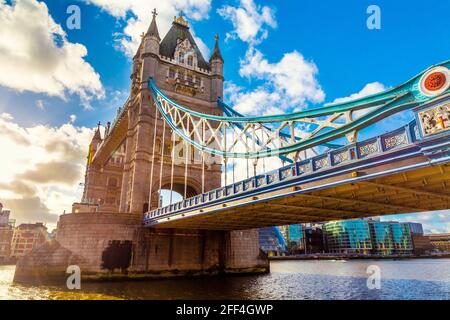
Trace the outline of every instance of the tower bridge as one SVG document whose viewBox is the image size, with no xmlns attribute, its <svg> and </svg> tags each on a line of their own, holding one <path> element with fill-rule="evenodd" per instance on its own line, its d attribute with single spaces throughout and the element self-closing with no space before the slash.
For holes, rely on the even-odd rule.
<svg viewBox="0 0 450 320">
<path fill-rule="evenodd" d="M 161 41 L 154 11 L 151 23 L 133 60 L 130 95 L 112 123 L 108 123 L 103 137 L 97 128 L 89 148 L 83 196 L 80 202 L 73 204 L 71 214 L 61 216 L 58 223 L 56 240 L 60 247 L 43 248 L 39 256 L 26 257 L 17 267 L 17 279 L 26 278 L 29 274 L 47 276 L 53 272 L 65 271 L 65 264 L 76 264 L 91 273 L 105 274 L 108 268 L 103 257 L 119 243 L 126 242 L 129 273 L 158 276 L 213 273 L 218 272 L 264 272 L 268 270 L 268 261 L 260 254 L 257 227 L 444 209 L 450 209 L 450 61 L 434 65 L 398 86 L 383 92 L 355 100 L 287 114 L 264 116 L 244 116 L 223 101 L 224 61 L 220 51 L 218 36 L 209 62 L 204 58 L 190 32 L 189 25 L 182 15 L 174 19 L 171 29 Z M 397 129 L 361 141 L 358 132 L 388 117 L 410 110 L 415 119 L 407 123 L 399 123 Z M 230 177 L 230 168 L 240 159 L 247 162 L 248 177 L 240 181 Z M 163 189 L 179 192 L 184 199 L 177 203 L 171 197 L 169 206 L 163 206 L 159 198 Z M 265 161 L 280 161 L 280 167 L 275 170 L 256 170 Z"/>
</svg>

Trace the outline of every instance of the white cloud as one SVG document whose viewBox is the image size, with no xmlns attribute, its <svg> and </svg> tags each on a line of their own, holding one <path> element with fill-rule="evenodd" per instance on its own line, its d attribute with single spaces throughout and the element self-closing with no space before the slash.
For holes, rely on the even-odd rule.
<svg viewBox="0 0 450 320">
<path fill-rule="evenodd" d="M 16 123 L 10 114 L 0 114 L 0 150 L 7 150 L 6 156 L 1 157 L 0 174 L 0 198 L 3 203 L 12 210 L 12 217 L 17 219 L 18 223 L 38 221 L 55 223 L 58 215 L 65 210 L 70 210 L 71 203 L 80 199 L 80 190 L 75 189 L 79 182 L 83 181 L 85 167 L 87 147 L 92 137 L 93 130 L 82 127 L 76 127 L 69 123 L 64 124 L 59 127 L 52 127 L 41 125 L 37 125 L 29 127 L 23 127 Z"/>
<path fill-rule="evenodd" d="M 44 101 L 42 100 L 37 100 L 36 103 L 36 107 L 41 110 L 44 110 L 45 106 L 44 105 Z"/>
<path fill-rule="evenodd" d="M 346 102 L 357 99 L 374 94 L 381 92 L 386 90 L 386 88 L 382 83 L 378 82 L 373 82 L 365 85 L 359 92 L 351 94 L 350 96 L 346 97 L 338 98 L 333 101 L 332 104 L 337 103 L 341 103 Z"/>
<path fill-rule="evenodd" d="M 422 212 L 411 214 L 404 214 L 384 216 L 380 218 L 383 221 L 414 222 L 420 223 L 423 225 L 424 233 L 450 233 L 450 210 L 441 210 L 435 211 Z"/>
<path fill-rule="evenodd" d="M 188 18 L 195 21 L 207 19 L 211 6 L 211 0 L 150 0 L 146 1 L 138 0 L 83 0 L 87 3 L 93 4 L 99 7 L 118 19 L 126 20 L 126 25 L 122 34 L 118 34 L 118 40 L 123 51 L 130 57 L 134 56 L 138 48 L 141 41 L 140 35 L 147 30 L 150 24 L 152 16 L 151 12 L 155 7 L 158 12 L 157 24 L 161 38 L 166 34 L 170 27 L 174 16 L 179 14 L 179 10 L 183 10 Z M 210 51 L 200 38 L 194 37 L 200 49 L 207 59 Z M 127 13 L 131 13 L 134 15 L 127 18 Z"/>
<path fill-rule="evenodd" d="M 79 95 L 84 105 L 89 107 L 89 101 L 94 97 L 103 98 L 103 88 L 99 76 L 92 67 L 84 58 L 87 54 L 87 49 L 83 45 L 69 42 L 64 31 L 53 19 L 49 14 L 46 4 L 35 0 L 19 0 L 8 4 L 4 1 L 0 1 L 0 85 L 20 91 L 28 91 L 56 96 L 66 99 L 66 92 Z"/>
<path fill-rule="evenodd" d="M 240 75 L 250 80 L 259 80 L 265 82 L 251 91 L 246 91 L 230 82 L 226 83 L 225 91 L 227 98 L 233 102 L 236 110 L 245 114 L 257 115 L 266 114 L 277 114 L 287 112 L 291 112 L 307 106 L 308 102 L 319 103 L 324 100 L 325 94 L 316 78 L 318 71 L 317 66 L 312 62 L 305 60 L 301 53 L 295 51 L 285 54 L 279 62 L 275 63 L 270 63 L 259 50 L 249 47 L 245 59 L 241 62 Z"/>
<path fill-rule="evenodd" d="M 74 123 L 76 121 L 77 117 L 77 116 L 73 114 L 69 116 L 69 121 L 70 123 Z"/>
<path fill-rule="evenodd" d="M 337 98 L 333 102 L 326 104 L 326 106 L 334 104 L 343 103 L 351 101 L 357 99 L 382 92 L 386 90 L 386 87 L 382 83 L 378 82 L 373 82 L 367 84 L 358 92 L 352 94 L 346 97 Z M 359 118 L 376 109 L 378 107 L 371 107 L 366 109 L 356 110 L 353 114 L 353 118 L 355 119 Z M 377 123 L 378 126 L 381 123 Z"/>
<path fill-rule="evenodd" d="M 252 44 L 256 44 L 259 43 L 268 36 L 268 27 L 272 28 L 276 28 L 277 24 L 274 11 L 270 8 L 266 6 L 261 7 L 255 4 L 253 0 L 239 0 L 239 7 L 235 7 L 228 5 L 223 6 L 217 11 L 224 19 L 229 20 L 233 24 L 234 30 L 231 32 L 227 33 L 227 39 L 234 39 L 238 38 L 245 42 Z"/>
</svg>

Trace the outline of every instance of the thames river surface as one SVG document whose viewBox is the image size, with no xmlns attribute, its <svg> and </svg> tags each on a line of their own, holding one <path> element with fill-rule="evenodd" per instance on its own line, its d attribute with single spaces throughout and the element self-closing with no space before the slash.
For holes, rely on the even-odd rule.
<svg viewBox="0 0 450 320">
<path fill-rule="evenodd" d="M 450 299 L 450 259 L 415 259 L 413 260 L 308 261 L 281 261 L 271 262 L 271 274 L 256 276 L 235 276 L 189 279 L 177 279 L 131 282 L 99 283 L 82 283 L 82 290 L 70 291 L 63 287 L 38 287 L 13 284 L 14 266 L 0 266 L 0 299 L 390 299 Z M 381 273 L 380 289 L 367 289 L 367 268 L 372 265 L 378 266 Z"/>
</svg>

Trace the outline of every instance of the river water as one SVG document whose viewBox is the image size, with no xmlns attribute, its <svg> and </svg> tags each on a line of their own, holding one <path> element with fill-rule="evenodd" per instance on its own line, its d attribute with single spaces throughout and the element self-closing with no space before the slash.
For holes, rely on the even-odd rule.
<svg viewBox="0 0 450 320">
<path fill-rule="evenodd" d="M 64 287 L 38 287 L 13 284 L 14 266 L 0 266 L 0 299 L 194 299 L 386 299 L 450 299 L 450 259 L 416 259 L 412 260 L 308 261 L 271 261 L 271 273 L 266 275 L 213 277 L 192 279 L 173 279 L 131 282 L 97 283 L 82 283 L 82 290 L 70 291 Z M 376 265 L 381 274 L 380 289 L 368 289 L 367 284 L 368 275 L 367 268 L 372 265 Z"/>
</svg>

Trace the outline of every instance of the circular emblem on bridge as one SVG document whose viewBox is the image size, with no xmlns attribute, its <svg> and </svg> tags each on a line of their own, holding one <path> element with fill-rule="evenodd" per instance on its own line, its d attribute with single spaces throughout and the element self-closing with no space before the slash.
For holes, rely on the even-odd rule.
<svg viewBox="0 0 450 320">
<path fill-rule="evenodd" d="M 450 86 L 450 71 L 447 67 L 439 66 L 431 69 L 424 73 L 420 81 L 420 90 L 424 95 L 429 97 L 436 96 L 446 91 Z"/>
</svg>

